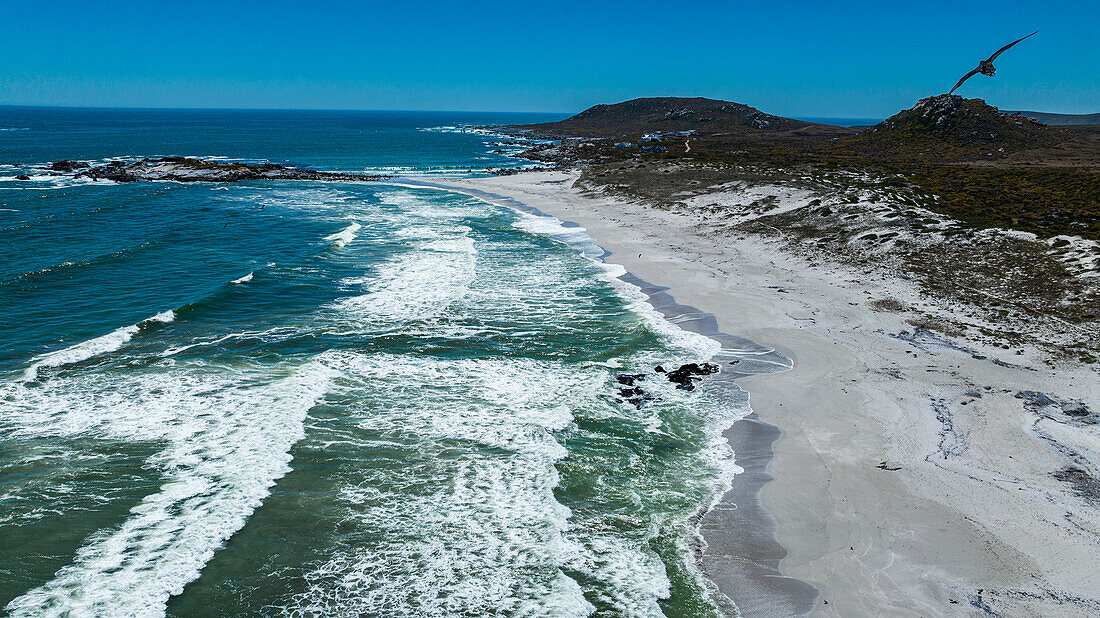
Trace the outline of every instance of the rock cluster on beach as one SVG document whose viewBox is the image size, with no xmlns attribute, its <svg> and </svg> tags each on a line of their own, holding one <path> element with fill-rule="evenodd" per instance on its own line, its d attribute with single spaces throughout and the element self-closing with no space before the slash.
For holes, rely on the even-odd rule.
<svg viewBox="0 0 1100 618">
<path fill-rule="evenodd" d="M 646 374 L 620 374 L 616 376 L 616 382 L 620 385 L 618 389 L 618 393 L 621 399 L 618 401 L 625 401 L 637 407 L 641 407 L 642 403 L 658 399 L 653 395 L 645 391 L 638 383 L 645 380 Z"/>
<path fill-rule="evenodd" d="M 143 159 L 135 161 L 112 161 L 106 164 L 94 166 L 79 162 L 62 160 L 52 163 L 48 169 L 63 172 L 76 172 L 76 177 L 123 182 L 162 180 L 181 182 L 233 182 L 253 180 L 309 180 L 332 181 L 369 181 L 382 179 L 388 176 L 310 170 L 290 167 L 271 163 L 256 164 L 237 162 L 224 162 L 185 157 L 171 156 L 155 159 Z"/>
</svg>

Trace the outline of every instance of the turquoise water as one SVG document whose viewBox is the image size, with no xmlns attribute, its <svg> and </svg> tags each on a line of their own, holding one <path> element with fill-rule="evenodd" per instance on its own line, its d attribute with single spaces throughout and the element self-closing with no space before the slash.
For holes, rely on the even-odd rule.
<svg viewBox="0 0 1100 618">
<path fill-rule="evenodd" d="M 718 380 L 686 392 L 651 374 L 644 387 L 659 398 L 639 408 L 619 399 L 615 376 L 714 356 L 715 341 L 677 328 L 650 307 L 640 290 L 579 250 L 585 241 L 574 227 L 465 195 L 401 183 L 92 183 L 47 175 L 33 166 L 62 158 L 92 159 L 173 154 L 284 162 L 330 170 L 397 169 L 406 175 L 449 173 L 523 163 L 499 153 L 496 137 L 446 128 L 473 123 L 539 121 L 540 117 L 379 113 L 0 109 L 0 514 L 0 606 L 13 616 L 105 615 L 472 616 L 698 616 L 715 611 L 691 554 L 697 538 L 690 522 L 737 472 L 720 431 L 748 411 L 743 394 Z"/>
</svg>

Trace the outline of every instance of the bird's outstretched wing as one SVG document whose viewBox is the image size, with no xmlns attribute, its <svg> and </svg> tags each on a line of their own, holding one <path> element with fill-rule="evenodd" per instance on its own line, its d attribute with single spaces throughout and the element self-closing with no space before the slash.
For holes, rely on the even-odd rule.
<svg viewBox="0 0 1100 618">
<path fill-rule="evenodd" d="M 959 87 L 968 79 L 980 71 L 980 67 L 976 67 L 961 78 L 955 85 L 948 94 L 951 94 Z"/>
<path fill-rule="evenodd" d="M 1002 53 L 1023 40 L 1038 33 L 1038 31 L 1036 31 L 1011 43 L 1003 47 L 993 54 L 986 62 L 991 62 L 994 60 Z"/>
</svg>

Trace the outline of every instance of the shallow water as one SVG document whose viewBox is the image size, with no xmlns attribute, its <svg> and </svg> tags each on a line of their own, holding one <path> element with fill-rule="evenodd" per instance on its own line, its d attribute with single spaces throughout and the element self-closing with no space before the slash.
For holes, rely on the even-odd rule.
<svg viewBox="0 0 1100 618">
<path fill-rule="evenodd" d="M 0 501 L 0 605 L 13 615 L 177 615 L 365 615 L 392 616 L 515 615 L 697 616 L 715 611 L 694 565 L 690 521 L 737 472 L 720 431 L 749 411 L 743 394 L 727 381 L 711 380 L 693 392 L 678 390 L 651 369 L 710 358 L 720 349 L 715 340 L 681 330 L 652 309 L 638 288 L 578 249 L 576 229 L 467 195 L 390 183 L 89 183 L 48 175 L 32 166 L 54 160 L 185 154 L 286 162 L 326 169 L 458 172 L 521 163 L 491 151 L 500 147 L 492 136 L 449 129 L 467 123 L 538 121 L 542 118 L 335 113 L 1 109 L 0 137 Z M 619 373 L 649 373 L 642 385 L 657 398 L 637 408 L 617 396 Z"/>
</svg>

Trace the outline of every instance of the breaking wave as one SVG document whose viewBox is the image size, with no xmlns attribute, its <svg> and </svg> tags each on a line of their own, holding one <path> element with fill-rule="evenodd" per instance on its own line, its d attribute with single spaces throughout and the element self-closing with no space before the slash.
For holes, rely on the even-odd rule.
<svg viewBox="0 0 1100 618">
<path fill-rule="evenodd" d="M 175 313 L 170 310 L 155 315 L 139 323 L 119 328 L 105 335 L 81 342 L 69 347 L 39 356 L 25 371 L 22 378 L 25 383 L 37 380 L 39 371 L 43 368 L 55 368 L 78 363 L 100 355 L 112 352 L 121 348 L 133 338 L 141 329 L 157 324 L 166 324 L 175 320 Z"/>
<path fill-rule="evenodd" d="M 117 529 L 104 530 L 88 539 L 71 564 L 58 571 L 52 580 L 10 602 L 6 609 L 14 616 L 52 616 L 91 615 L 162 616 L 170 596 L 180 593 L 232 534 L 241 528 L 278 479 L 290 469 L 290 449 L 302 436 L 306 412 L 325 394 L 334 372 L 320 363 L 312 363 L 291 371 L 286 377 L 272 379 L 262 374 L 214 372 L 199 366 L 166 372 L 153 371 L 137 375 L 95 375 L 54 380 L 44 389 L 11 388 L 0 406 L 0 422 L 13 436 L 30 438 L 52 436 L 112 439 L 166 445 L 149 463 L 167 476 L 159 491 L 146 497 Z"/>
<path fill-rule="evenodd" d="M 361 224 L 353 222 L 342 230 L 334 234 L 324 237 L 324 240 L 331 241 L 332 245 L 339 247 L 343 247 L 350 243 L 355 239 L 357 230 L 361 229 Z"/>
</svg>

